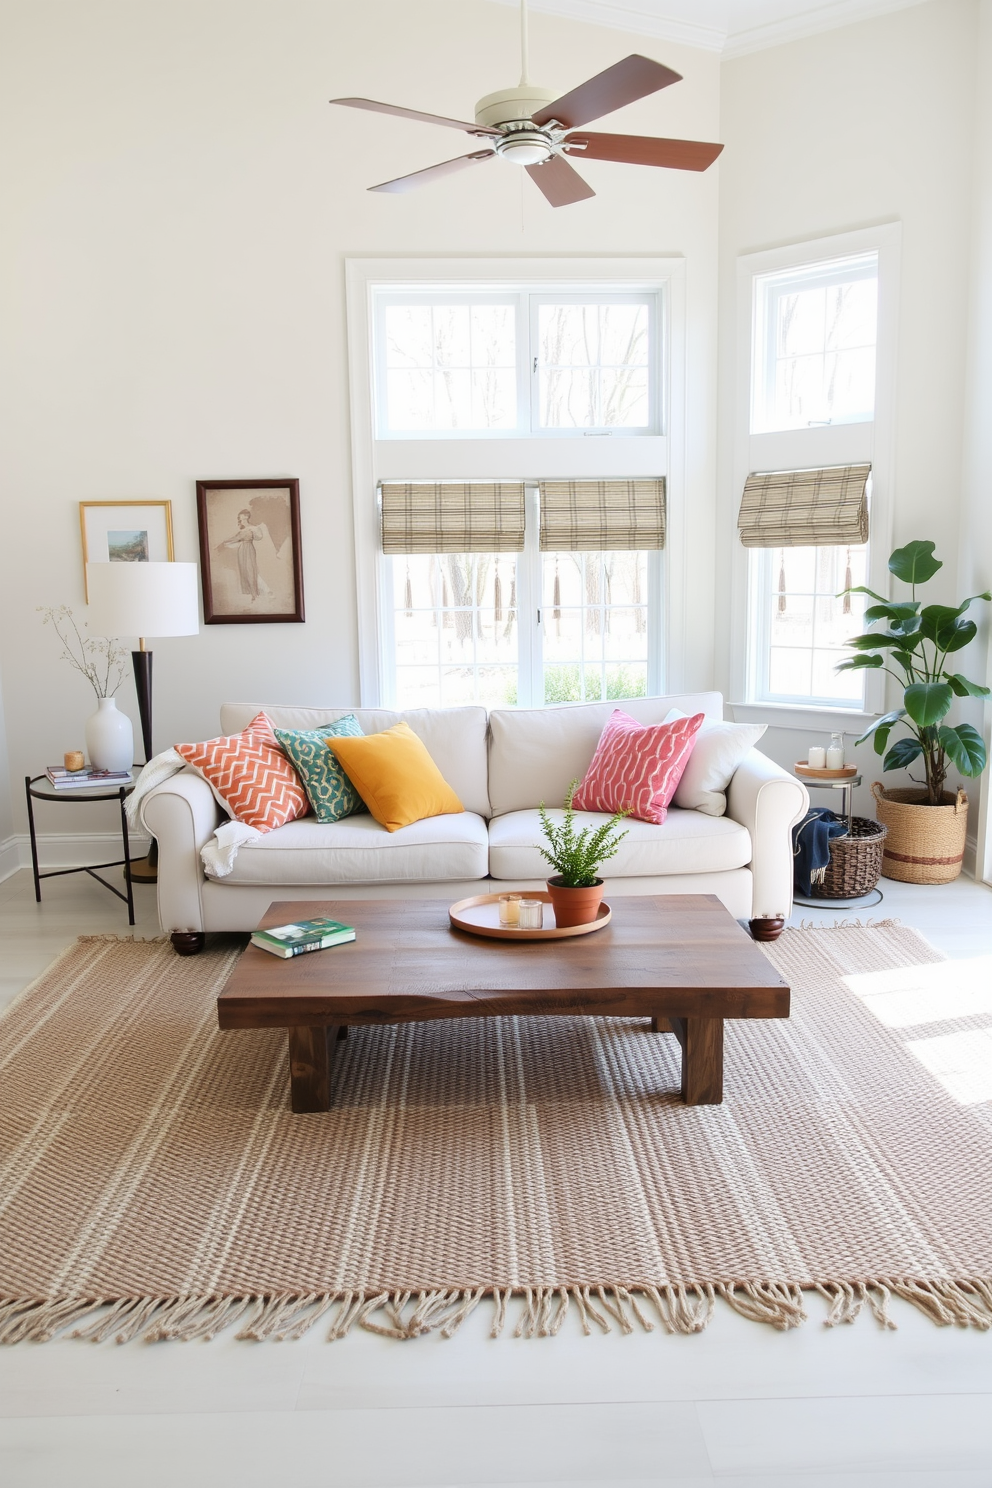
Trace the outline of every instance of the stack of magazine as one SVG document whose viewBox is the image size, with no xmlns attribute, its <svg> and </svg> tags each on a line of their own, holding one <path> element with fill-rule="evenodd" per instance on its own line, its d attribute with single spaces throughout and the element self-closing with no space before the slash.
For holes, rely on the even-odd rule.
<svg viewBox="0 0 992 1488">
<path fill-rule="evenodd" d="M 276 927 L 269 930 L 253 932 L 250 942 L 259 948 L 282 958 L 288 958 L 309 952 L 319 950 L 356 940 L 355 928 L 325 917 L 318 917 Z"/>
<path fill-rule="evenodd" d="M 51 765 L 46 768 L 46 776 L 56 791 L 102 787 L 116 788 L 132 783 L 133 776 L 130 769 L 119 771 L 97 770 L 90 766 L 76 771 L 70 771 L 61 766 Z"/>
</svg>

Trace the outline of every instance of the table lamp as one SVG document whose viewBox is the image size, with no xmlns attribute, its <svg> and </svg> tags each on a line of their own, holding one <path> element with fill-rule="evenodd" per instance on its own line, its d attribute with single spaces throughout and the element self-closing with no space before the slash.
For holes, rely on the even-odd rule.
<svg viewBox="0 0 992 1488">
<path fill-rule="evenodd" d="M 89 601 L 88 623 L 91 634 L 109 637 L 138 636 L 139 646 L 132 653 L 135 686 L 138 702 L 145 762 L 152 758 L 152 652 L 146 648 L 146 638 L 197 634 L 200 628 L 196 563 L 158 562 L 108 562 L 86 564 Z M 131 863 L 132 878 L 149 883 L 157 880 L 157 844 L 152 840 L 148 857 Z"/>
</svg>

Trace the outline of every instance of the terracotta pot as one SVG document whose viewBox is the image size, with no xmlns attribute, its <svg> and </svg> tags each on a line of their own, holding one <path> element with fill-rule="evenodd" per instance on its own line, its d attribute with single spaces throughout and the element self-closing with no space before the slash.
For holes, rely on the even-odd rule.
<svg viewBox="0 0 992 1488">
<path fill-rule="evenodd" d="M 567 887 L 561 884 L 560 878 L 551 878 L 546 882 L 554 912 L 556 925 L 560 927 L 569 927 L 589 923 L 596 918 L 605 888 L 604 881 L 598 878 L 593 885 L 586 887 Z"/>
</svg>

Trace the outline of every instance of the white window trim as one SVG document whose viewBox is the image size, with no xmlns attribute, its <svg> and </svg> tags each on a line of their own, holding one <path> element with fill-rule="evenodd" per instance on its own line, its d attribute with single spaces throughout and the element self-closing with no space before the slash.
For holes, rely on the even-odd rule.
<svg viewBox="0 0 992 1488">
<path fill-rule="evenodd" d="M 676 691 L 683 686 L 686 642 L 685 611 L 687 587 L 684 508 L 686 476 L 686 376 L 685 260 L 677 256 L 648 258 L 486 259 L 459 258 L 403 259 L 354 258 L 346 260 L 346 276 L 360 693 L 362 706 L 379 706 L 386 693 L 380 640 L 390 634 L 389 596 L 384 587 L 376 506 L 370 495 L 381 480 L 525 479 L 529 485 L 543 478 L 647 478 L 665 473 L 667 494 L 666 548 L 662 555 L 660 672 L 654 685 Z M 500 291 L 510 285 L 626 293 L 639 289 L 665 290 L 664 328 L 657 374 L 664 398 L 661 434 L 606 437 L 600 434 L 508 440 L 504 437 L 444 439 L 444 469 L 437 469 L 439 441 L 376 437 L 373 397 L 373 291 L 435 283 Z"/>
<path fill-rule="evenodd" d="M 751 632 L 752 601 L 748 555 L 737 534 L 737 513 L 745 481 L 752 468 L 758 469 L 805 468 L 868 459 L 872 465 L 872 495 L 868 587 L 888 596 L 891 582 L 887 564 L 892 544 L 892 499 L 895 441 L 895 410 L 901 238 L 901 223 L 892 223 L 794 243 L 738 258 L 737 291 L 736 407 L 731 505 L 732 559 L 731 600 L 731 696 L 745 700 L 732 705 L 737 719 L 789 727 L 829 727 L 860 731 L 885 709 L 885 678 L 866 671 L 864 709 L 750 701 L 756 638 Z M 815 429 L 754 434 L 750 432 L 754 276 L 867 252 L 878 253 L 878 315 L 875 416 L 872 423 L 853 422 Z"/>
</svg>

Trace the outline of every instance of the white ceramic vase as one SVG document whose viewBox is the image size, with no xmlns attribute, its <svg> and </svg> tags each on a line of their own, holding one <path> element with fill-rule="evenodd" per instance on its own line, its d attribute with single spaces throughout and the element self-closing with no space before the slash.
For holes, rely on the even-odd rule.
<svg viewBox="0 0 992 1488">
<path fill-rule="evenodd" d="M 84 730 L 87 753 L 91 767 L 102 770 L 129 770 L 133 761 L 133 727 L 129 717 L 118 710 L 114 697 L 99 698 L 97 711 L 87 719 Z"/>
</svg>

